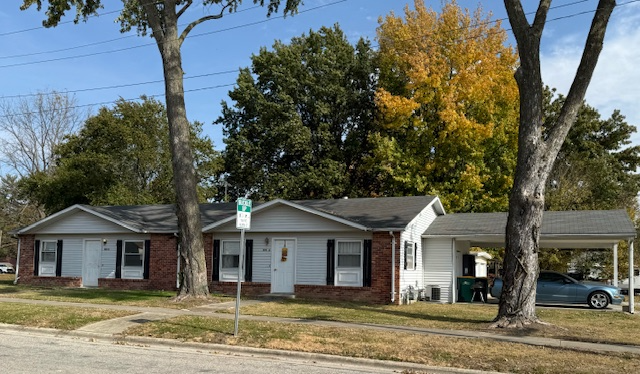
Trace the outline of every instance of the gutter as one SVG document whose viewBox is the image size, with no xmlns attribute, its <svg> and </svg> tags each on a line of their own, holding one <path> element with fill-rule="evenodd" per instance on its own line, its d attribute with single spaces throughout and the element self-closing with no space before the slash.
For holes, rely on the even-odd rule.
<svg viewBox="0 0 640 374">
<path fill-rule="evenodd" d="M 16 265 L 15 274 L 14 285 L 17 284 L 17 283 L 19 279 L 19 266 L 20 262 L 21 244 L 21 239 L 22 238 L 18 237 L 18 247 L 17 254 Z"/>
<path fill-rule="evenodd" d="M 394 234 L 393 231 L 389 231 L 390 236 L 391 234 L 392 240 L 392 261 L 391 292 L 391 302 L 394 303 L 395 301 L 395 257 L 396 239 Z"/>
</svg>

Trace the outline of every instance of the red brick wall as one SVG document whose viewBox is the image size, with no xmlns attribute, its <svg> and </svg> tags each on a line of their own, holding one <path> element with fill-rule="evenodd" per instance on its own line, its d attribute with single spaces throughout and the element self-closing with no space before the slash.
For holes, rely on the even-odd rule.
<svg viewBox="0 0 640 374">
<path fill-rule="evenodd" d="M 170 290 L 176 290 L 177 268 L 177 261 L 178 257 L 177 246 L 177 240 L 179 239 L 172 234 L 151 234 L 150 239 L 151 241 L 148 284 L 147 288 L 139 288 L 142 289 Z M 135 281 L 131 284 L 137 284 Z"/>
<path fill-rule="evenodd" d="M 359 301 L 378 304 L 387 304 L 391 302 L 391 237 L 388 232 L 373 232 L 372 237 L 372 282 L 371 287 L 352 287 L 301 285 L 295 285 L 295 294 L 300 297 L 339 300 Z M 123 279 L 99 279 L 99 287 L 118 289 L 145 289 L 176 290 L 177 250 L 177 239 L 174 235 L 162 234 L 151 234 L 151 251 L 149 272 L 150 278 L 145 280 Z M 21 238 L 20 268 L 20 283 L 38 285 L 55 285 L 77 287 L 81 286 L 81 278 L 57 277 L 33 277 L 34 236 L 30 235 Z M 242 295 L 254 296 L 269 293 L 271 288 L 270 283 L 245 282 L 242 286 Z M 204 234 L 205 257 L 207 264 L 207 278 L 211 280 L 212 268 L 213 234 Z M 231 295 L 236 295 L 236 282 L 220 282 L 210 281 L 210 292 L 218 292 Z M 395 303 L 399 303 L 400 263 L 399 248 L 400 232 L 394 233 L 396 240 L 395 289 Z"/>
<path fill-rule="evenodd" d="M 20 236 L 20 245 L 19 264 L 19 268 L 17 269 L 19 278 L 18 283 L 25 284 L 32 284 L 31 281 L 34 277 L 34 252 L 35 236 L 33 235 Z"/>
<path fill-rule="evenodd" d="M 244 282 L 242 284 L 241 292 L 243 296 L 257 296 L 267 294 L 269 294 L 271 289 L 271 283 Z M 237 282 L 211 282 L 210 287 L 210 291 L 213 293 L 221 293 L 227 295 L 237 295 Z"/>
<path fill-rule="evenodd" d="M 213 234 L 208 234 L 204 233 L 203 237 L 205 256 L 207 271 L 207 279 L 210 284 L 212 277 L 212 272 L 213 250 Z"/>
</svg>

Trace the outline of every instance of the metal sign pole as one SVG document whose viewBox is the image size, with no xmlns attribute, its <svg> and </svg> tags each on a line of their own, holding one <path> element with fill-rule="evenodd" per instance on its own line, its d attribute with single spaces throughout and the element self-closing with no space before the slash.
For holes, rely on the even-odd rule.
<svg viewBox="0 0 640 374">
<path fill-rule="evenodd" d="M 244 240 L 245 233 L 245 229 L 241 229 L 240 248 L 238 269 L 237 288 L 235 311 L 234 337 L 238 337 L 239 321 L 240 298 L 241 296 L 241 287 L 244 265 L 244 261 L 245 239 Z"/>
</svg>

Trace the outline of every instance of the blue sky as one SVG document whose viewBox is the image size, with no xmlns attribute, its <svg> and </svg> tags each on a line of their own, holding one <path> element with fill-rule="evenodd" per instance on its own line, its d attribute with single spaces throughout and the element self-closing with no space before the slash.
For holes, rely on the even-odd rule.
<svg viewBox="0 0 640 374">
<path fill-rule="evenodd" d="M 86 105 L 95 113 L 101 105 L 108 105 L 119 98 L 134 99 L 142 95 L 163 94 L 161 59 L 152 38 L 136 36 L 135 32 L 120 34 L 118 24 L 114 22 L 122 2 L 106 0 L 107 5 L 100 16 L 76 25 L 70 22 L 51 29 L 39 28 L 45 12 L 37 12 L 35 8 L 19 11 L 20 0 L 4 0 L 0 7 L 0 98 L 49 90 L 72 91 L 80 105 Z M 227 94 L 234 84 L 239 68 L 249 66 L 251 55 L 258 53 L 261 46 L 270 47 L 275 40 L 287 41 L 308 31 L 338 23 L 353 44 L 362 36 L 374 41 L 378 18 L 392 12 L 401 15 L 406 4 L 413 9 L 413 0 L 305 0 L 299 15 L 282 19 L 279 14 L 267 19 L 264 8 L 256 8 L 250 0 L 245 0 L 238 13 L 198 25 L 183 46 L 183 62 L 188 118 L 204 123 L 205 132 L 219 150 L 223 147 L 221 127 L 211 124 L 220 115 L 220 102 L 228 99 Z M 640 126 L 640 112 L 636 108 L 640 102 L 640 47 L 640 0 L 621 0 L 612 17 L 603 52 L 587 95 L 587 102 L 598 109 L 603 117 L 608 117 L 614 109 L 620 109 L 630 124 Z M 545 29 L 542 48 L 543 75 L 545 83 L 566 94 L 573 77 L 597 1 L 555 0 L 549 16 L 550 21 Z M 492 0 L 483 2 L 458 0 L 460 6 L 475 9 L 481 3 L 484 10 L 492 12 L 494 19 L 504 19 L 506 15 L 502 1 Z M 184 18 L 184 22 L 215 11 L 215 7 L 194 6 Z M 427 6 L 439 10 L 442 2 L 425 0 Z M 536 1 L 524 1 L 527 11 L 535 11 Z M 633 140 L 640 145 L 640 136 L 635 135 Z M 502 27 L 509 28 L 509 23 L 505 20 Z M 99 89 L 110 86 L 121 86 L 117 88 Z M 73 12 L 65 20 L 72 20 Z"/>
</svg>

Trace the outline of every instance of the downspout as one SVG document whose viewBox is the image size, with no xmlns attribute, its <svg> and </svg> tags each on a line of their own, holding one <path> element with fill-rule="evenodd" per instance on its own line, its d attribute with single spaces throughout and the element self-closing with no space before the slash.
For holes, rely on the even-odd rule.
<svg viewBox="0 0 640 374">
<path fill-rule="evenodd" d="M 392 256 L 391 287 L 391 303 L 395 303 L 395 255 L 396 239 L 394 233 L 391 231 L 389 231 L 390 236 L 391 234 L 392 240 Z"/>
<path fill-rule="evenodd" d="M 450 297 L 451 299 L 451 304 L 456 303 L 457 295 L 457 283 L 456 270 L 457 266 L 456 257 L 456 241 L 454 237 L 452 240 L 451 254 L 452 256 L 452 285 L 451 287 L 452 293 Z"/>
<path fill-rule="evenodd" d="M 617 243 L 613 245 L 613 286 L 618 287 L 618 277 L 619 279 L 618 270 L 618 245 Z"/>
<path fill-rule="evenodd" d="M 14 284 L 18 284 L 17 283 L 19 279 L 19 265 L 20 261 L 21 245 L 21 239 L 22 238 L 18 237 L 18 245 L 17 254 L 15 274 Z"/>
<path fill-rule="evenodd" d="M 634 299 L 635 291 L 634 293 L 635 288 L 634 281 L 634 240 L 629 241 L 629 280 L 628 284 L 629 288 L 628 287 L 629 303 L 629 313 L 634 315 L 635 303 Z"/>
<path fill-rule="evenodd" d="M 176 289 L 180 289 L 181 284 L 180 283 L 181 278 L 180 274 L 181 268 L 181 255 L 180 250 L 181 246 L 179 238 L 179 234 L 175 233 L 173 234 L 176 239 L 177 257 L 177 261 L 176 282 Z"/>
</svg>

